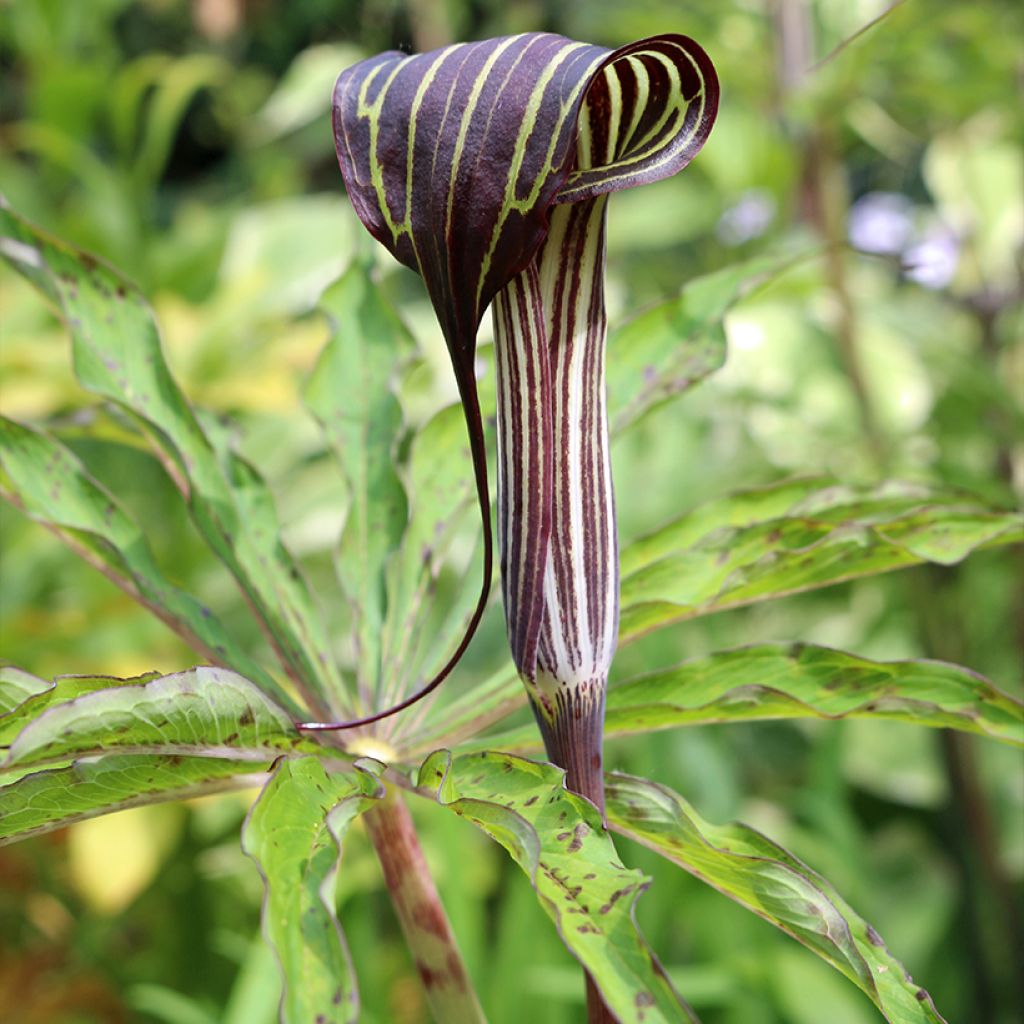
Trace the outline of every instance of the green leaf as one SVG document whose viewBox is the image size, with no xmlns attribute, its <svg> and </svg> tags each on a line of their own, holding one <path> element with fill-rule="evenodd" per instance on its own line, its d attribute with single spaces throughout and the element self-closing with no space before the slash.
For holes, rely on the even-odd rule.
<svg viewBox="0 0 1024 1024">
<path fill-rule="evenodd" d="M 44 684 L 45 688 L 34 693 L 9 712 L 0 716 L 0 746 L 8 746 L 19 732 L 49 708 L 95 691 L 125 685 L 140 685 L 159 677 L 160 673 L 153 672 L 126 679 L 101 677 L 66 675 Z M 0 695 L 5 685 L 0 677 Z"/>
<path fill-rule="evenodd" d="M 271 766 L 269 759 L 262 764 L 208 757 L 184 757 L 176 755 L 117 754 L 33 772 L 7 783 L 0 775 L 0 845 L 18 840 L 103 814 L 151 803 L 184 799 L 209 793 L 258 784 L 260 774 Z"/>
<path fill-rule="evenodd" d="M 5 497 L 33 519 L 49 528 L 77 553 L 163 621 L 202 656 L 244 674 L 285 706 L 295 710 L 295 702 L 226 632 L 211 610 L 169 582 L 159 568 L 140 528 L 111 493 L 90 476 L 74 454 L 49 435 L 0 417 L 0 486 Z"/>
<path fill-rule="evenodd" d="M 0 669 L 0 715 L 5 717 L 30 698 L 51 688 L 53 684 L 10 665 L 2 665 Z"/>
<path fill-rule="evenodd" d="M 977 546 L 1013 543 L 1023 539 L 1020 515 L 983 508 L 959 493 L 936 494 L 910 485 L 888 484 L 869 492 L 856 492 L 825 477 L 808 477 L 741 491 L 699 506 L 663 528 L 624 547 L 620 560 L 622 576 L 620 646 L 674 622 L 803 590 L 816 589 L 854 578 L 911 566 L 939 555 L 946 561 L 964 557 Z M 471 738 L 525 703 L 522 684 L 510 666 L 443 708 L 444 720 L 438 720 L 416 749 L 419 754 L 430 746 Z M 530 727 L 486 739 L 486 748 L 536 750 L 536 732 Z"/>
<path fill-rule="evenodd" d="M 594 979 L 609 1007 L 623 1023 L 691 1020 L 636 928 L 633 912 L 636 899 L 650 882 L 639 871 L 623 868 L 596 808 L 588 801 L 564 790 L 564 773 L 553 766 L 489 752 L 454 758 L 446 751 L 438 751 L 428 757 L 419 770 L 417 786 L 460 816 L 466 818 L 503 846 L 531 880 L 541 904 L 558 929 L 563 942 Z"/>
<path fill-rule="evenodd" d="M 434 705 L 422 728 L 416 732 L 414 746 L 410 751 L 410 757 L 423 756 L 441 743 L 457 744 L 467 739 L 471 741 L 490 725 L 501 720 L 526 703 L 527 695 L 513 664 L 511 660 L 493 675 L 473 685 L 450 703 Z M 541 738 L 532 724 L 529 728 L 530 735 L 523 746 L 507 747 L 489 741 L 467 749 L 535 749 Z M 526 730 L 515 730 L 516 737 Z"/>
<path fill-rule="evenodd" d="M 180 992 L 166 986 L 153 984 L 135 984 L 126 993 L 129 1006 L 138 1013 L 154 1019 L 162 1024 L 219 1024 L 217 1019 L 203 1000 Z"/>
<path fill-rule="evenodd" d="M 358 679 L 361 694 L 376 693 L 381 681 L 380 634 L 385 612 L 383 565 L 401 541 L 408 517 L 405 492 L 394 467 L 395 449 L 403 427 L 402 412 L 391 386 L 400 357 L 412 347 L 411 337 L 359 263 L 323 294 L 321 305 L 331 321 L 333 332 L 306 387 L 305 402 L 319 421 L 331 449 L 343 470 L 352 499 L 336 558 L 340 582 L 351 604 L 356 624 Z"/>
<path fill-rule="evenodd" d="M 873 928 L 860 918 L 823 878 L 762 834 L 741 824 L 714 826 L 702 820 L 683 798 L 664 787 L 646 780 L 611 772 L 607 777 L 606 795 L 609 821 L 617 832 L 652 849 L 797 939 L 849 978 L 867 994 L 891 1024 L 944 1024 L 927 991 L 916 985 Z"/>
<path fill-rule="evenodd" d="M 335 912 L 334 893 L 343 835 L 353 818 L 383 796 L 384 789 L 372 768 L 377 762 L 361 762 L 354 773 L 328 773 L 317 759 L 282 760 L 252 809 L 243 828 L 243 848 L 259 867 L 266 889 L 263 911 L 263 932 L 278 957 L 285 983 L 280 1019 L 286 1024 L 336 1024 L 358 1020 L 358 993 L 349 955 Z"/>
<path fill-rule="evenodd" d="M 460 615 L 445 628 L 431 630 L 431 637 L 423 637 L 431 620 L 428 598 L 444 566 L 459 527 L 473 503 L 473 467 L 460 406 L 449 406 L 432 417 L 412 440 L 406 474 L 411 514 L 402 542 L 386 567 L 387 611 L 382 634 L 383 670 L 387 679 L 387 694 L 390 698 L 413 691 L 434 667 L 431 646 L 448 651 L 461 636 L 463 623 Z"/>
<path fill-rule="evenodd" d="M 132 752 L 216 756 L 238 760 L 264 762 L 308 744 L 294 726 L 290 716 L 250 682 L 227 669 L 197 668 L 161 677 L 139 685 L 113 685 L 48 708 L 20 731 L 12 743 L 0 770 L 110 752 Z"/>
<path fill-rule="evenodd" d="M 794 263 L 773 258 L 744 262 L 691 280 L 673 298 L 644 312 L 609 332 L 606 376 L 609 423 L 612 434 L 621 432 L 657 406 L 697 384 L 725 364 L 726 340 L 722 320 L 734 304 L 756 287 L 786 271 Z"/>
<path fill-rule="evenodd" d="M 933 727 L 959 729 L 1024 747 L 1024 704 L 997 689 L 988 679 L 960 666 L 929 660 L 879 662 L 820 646 L 800 644 L 765 644 L 714 654 L 613 687 L 608 694 L 606 728 L 609 734 L 624 734 L 689 724 L 775 718 L 812 717 L 835 719 L 847 717 L 874 717 Z"/>
<path fill-rule="evenodd" d="M 72 335 L 75 372 L 84 389 L 122 405 L 146 429 L 164 465 L 185 498 L 194 522 L 208 544 L 234 575 L 249 604 L 259 616 L 286 671 L 319 713 L 329 709 L 317 694 L 330 693 L 340 705 L 346 700 L 321 613 L 295 562 L 282 545 L 270 493 L 252 468 L 226 450 L 223 436 L 209 438 L 165 364 L 151 310 L 136 289 L 96 259 L 38 231 L 6 207 L 0 207 L 0 254 L 57 306 Z"/>
<path fill-rule="evenodd" d="M 988 679 L 960 666 L 929 660 L 878 662 L 824 647 L 801 644 L 763 644 L 709 655 L 611 687 L 606 700 L 605 738 L 691 725 L 788 718 L 876 718 L 973 733 L 1024 747 L 1024 703 L 998 690 Z M 503 733 L 472 740 L 459 750 L 490 749 L 519 752 L 541 749 L 538 730 L 531 725 Z"/>
<path fill-rule="evenodd" d="M 833 479 L 820 475 L 783 480 L 765 486 L 743 489 L 697 506 L 653 533 L 635 540 L 625 546 L 621 554 L 621 570 L 624 575 L 629 575 L 674 550 L 684 549 L 718 530 L 750 526 L 779 518 L 815 495 L 826 494 L 837 485 Z"/>
<path fill-rule="evenodd" d="M 627 548 L 623 555 L 621 639 L 629 640 L 667 624 L 725 609 L 931 561 L 953 565 L 978 547 L 1024 540 L 1021 515 L 988 509 L 959 493 L 935 493 L 911 486 L 887 485 L 873 492 L 860 493 L 838 486 L 822 488 L 808 480 L 801 495 L 799 481 L 715 503 L 710 510 L 687 515 Z M 773 510 L 768 518 L 757 518 L 766 507 Z M 727 523 L 742 516 L 744 521 L 732 527 Z M 698 522 L 703 535 L 693 539 Z M 716 516 L 724 525 L 715 530 Z M 781 502 L 790 502 L 780 515 Z"/>
<path fill-rule="evenodd" d="M 319 125 L 321 118 L 329 117 L 332 89 L 340 68 L 348 65 L 359 59 L 358 49 L 350 43 L 314 44 L 296 55 L 264 104 L 253 118 L 254 128 L 250 128 L 255 142 L 264 143 L 285 136 L 311 124 Z"/>
</svg>

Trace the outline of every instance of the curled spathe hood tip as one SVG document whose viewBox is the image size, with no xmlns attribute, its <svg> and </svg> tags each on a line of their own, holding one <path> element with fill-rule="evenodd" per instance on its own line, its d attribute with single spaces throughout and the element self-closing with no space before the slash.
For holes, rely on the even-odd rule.
<svg viewBox="0 0 1024 1024">
<path fill-rule="evenodd" d="M 447 47 L 413 57 L 393 51 L 367 59 L 341 73 L 334 91 L 333 122 L 338 159 L 353 206 L 367 229 L 401 262 L 422 274 L 459 373 L 469 372 L 477 327 L 493 296 L 524 268 L 546 236 L 551 204 L 577 201 L 670 176 L 686 165 L 705 143 L 717 112 L 719 88 L 713 64 L 703 49 L 689 37 L 667 33 L 610 50 L 547 33 L 531 33 Z M 580 111 L 597 86 L 608 136 L 619 130 L 618 117 L 636 124 L 634 146 L 584 170 L 574 167 Z"/>
</svg>

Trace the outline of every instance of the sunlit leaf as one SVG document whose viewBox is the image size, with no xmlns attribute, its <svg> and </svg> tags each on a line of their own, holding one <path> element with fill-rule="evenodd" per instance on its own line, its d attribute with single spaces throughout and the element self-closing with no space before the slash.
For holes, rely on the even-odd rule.
<svg viewBox="0 0 1024 1024">
<path fill-rule="evenodd" d="M 358 680 L 363 695 L 375 694 L 381 682 L 380 633 L 385 614 L 384 565 L 390 553 L 399 545 L 408 517 L 406 494 L 394 467 L 397 443 L 403 427 L 401 409 L 391 387 L 398 361 L 413 346 L 409 334 L 371 281 L 365 268 L 357 264 L 323 295 L 321 305 L 330 319 L 333 333 L 306 387 L 305 401 L 319 421 L 330 446 L 347 479 L 351 502 L 337 554 L 338 575 L 350 601 L 356 625 Z"/>
<path fill-rule="evenodd" d="M 609 821 L 615 830 L 655 851 L 797 939 L 845 975 L 867 994 L 891 1024 L 942 1024 L 943 1020 L 926 991 L 916 985 L 873 928 L 857 915 L 826 880 L 763 835 L 743 825 L 714 826 L 702 820 L 682 798 L 665 787 L 643 779 L 614 773 L 608 775 L 606 793 Z"/>
<path fill-rule="evenodd" d="M 564 943 L 595 980 L 607 1005 L 624 1022 L 686 1021 L 692 1019 L 638 932 L 633 916 L 635 900 L 650 882 L 640 872 L 624 868 L 593 804 L 564 789 L 564 772 L 552 766 L 488 752 L 453 759 L 447 751 L 437 751 L 426 760 L 418 772 L 418 786 L 501 844 L 531 880 L 541 905 L 557 927 Z"/>
<path fill-rule="evenodd" d="M 109 752 L 136 752 L 229 757 L 242 761 L 262 762 L 304 744 L 289 715 L 243 677 L 224 669 L 197 668 L 134 685 L 122 685 L 91 692 L 54 706 L 37 716 L 14 738 L 0 769 L 38 764 Z"/>
<path fill-rule="evenodd" d="M 13 666 L 5 665 L 0 667 L 0 714 L 5 717 L 34 695 L 41 693 L 52 687 L 52 683 L 34 676 Z"/>
<path fill-rule="evenodd" d="M 49 708 L 92 692 L 124 685 L 141 685 L 159 676 L 155 671 L 141 676 L 124 679 L 104 677 L 65 675 L 47 683 L 37 680 L 44 686 L 5 714 L 0 715 L 0 746 L 7 746 L 16 735 L 28 724 Z M 4 694 L 6 686 L 5 677 L 12 673 L 19 673 L 18 669 L 6 668 L 0 671 L 0 697 Z"/>
<path fill-rule="evenodd" d="M 0 775 L 0 844 L 8 843 L 103 814 L 152 803 L 184 799 L 209 793 L 259 784 L 262 773 L 270 768 L 270 759 L 262 763 L 206 757 L 186 757 L 174 755 L 115 754 L 28 773 L 8 783 L 5 775 Z"/>
<path fill-rule="evenodd" d="M 185 498 L 195 524 L 209 545 L 235 576 L 248 602 L 257 612 L 286 671 L 308 699 L 326 709 L 318 695 L 328 691 L 339 702 L 344 694 L 320 611 L 296 564 L 282 544 L 270 494 L 252 467 L 217 446 L 224 438 L 209 438 L 165 364 L 151 311 L 138 291 L 96 259 L 38 231 L 5 206 L 0 208 L 0 254 L 57 306 L 72 335 L 75 373 L 85 389 L 119 404 L 145 427 L 168 471 Z"/>
<path fill-rule="evenodd" d="M 73 550 L 156 615 L 204 657 L 237 670 L 285 705 L 294 709 L 294 700 L 229 636 L 211 610 L 169 582 L 156 563 L 143 532 L 114 496 L 91 477 L 72 452 L 48 435 L 0 417 L 0 492 L 30 517 L 52 529 Z"/>
<path fill-rule="evenodd" d="M 797 498 L 793 484 L 782 484 L 781 493 L 795 498 L 785 511 L 734 526 L 714 527 L 714 516 L 701 515 L 703 534 L 694 540 L 692 516 L 686 516 L 628 547 L 623 555 L 621 636 L 625 640 L 680 620 L 930 561 L 953 565 L 978 547 L 1024 541 L 1021 515 L 991 510 L 958 493 L 932 493 L 919 488 L 891 486 L 865 495 L 839 486 L 810 490 Z M 717 505 L 726 521 L 737 512 L 730 500 Z M 758 505 L 773 504 L 770 493 L 754 496 Z"/>
<path fill-rule="evenodd" d="M 675 668 L 640 678 L 611 689 L 608 700 L 607 728 L 611 735 L 665 728 L 682 724 L 793 717 L 871 717 L 970 732 L 1024 746 L 1024 704 L 997 689 L 981 675 L 956 665 L 928 660 L 877 662 L 820 646 L 797 644 L 764 644 L 694 659 Z"/>
<path fill-rule="evenodd" d="M 256 138 L 262 143 L 289 134 L 329 116 L 332 88 L 338 74 L 338 69 L 354 63 L 361 55 L 350 42 L 312 45 L 297 54 L 262 107 L 254 117 Z"/>
<path fill-rule="evenodd" d="M 1024 704 L 994 687 L 986 678 L 960 666 L 929 660 L 878 662 L 824 647 L 801 644 L 765 644 L 709 655 L 611 687 L 606 701 L 605 738 L 691 725 L 788 718 L 875 718 L 974 733 L 1024 747 Z M 534 726 L 472 740 L 460 750 L 495 749 L 518 752 L 540 749 L 540 736 Z"/>
<path fill-rule="evenodd" d="M 340 1024 L 358 1019 L 358 996 L 351 961 L 335 911 L 334 893 L 344 831 L 356 816 L 383 796 L 384 790 L 376 775 L 363 766 L 347 773 L 328 773 L 317 759 L 282 760 L 253 807 L 243 830 L 243 848 L 256 863 L 264 880 L 263 931 L 276 954 L 285 980 L 280 1014 L 283 1024 Z"/>
<path fill-rule="evenodd" d="M 612 434 L 621 432 L 658 405 L 693 386 L 723 366 L 727 355 L 723 320 L 730 308 L 754 287 L 779 274 L 790 265 L 775 258 L 740 263 L 687 282 L 676 296 L 645 311 L 609 332 L 606 374 L 608 412 Z"/>
<path fill-rule="evenodd" d="M 355 219 L 333 193 L 282 197 L 248 205 L 233 216 L 220 269 L 220 285 L 228 294 L 241 296 L 245 301 L 233 303 L 232 314 L 253 323 L 268 318 L 301 314 L 313 308 L 324 290 L 344 271 L 354 252 Z"/>
</svg>

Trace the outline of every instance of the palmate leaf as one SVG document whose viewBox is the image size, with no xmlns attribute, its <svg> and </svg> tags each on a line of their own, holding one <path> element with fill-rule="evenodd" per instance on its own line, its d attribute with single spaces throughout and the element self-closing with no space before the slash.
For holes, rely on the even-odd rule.
<svg viewBox="0 0 1024 1024">
<path fill-rule="evenodd" d="M 401 540 L 408 517 L 406 494 L 394 467 L 395 451 L 403 427 L 402 412 L 391 386 L 400 358 L 412 348 L 412 338 L 373 284 L 366 268 L 357 263 L 323 295 L 320 305 L 331 321 L 332 336 L 322 353 L 305 390 L 305 401 L 320 423 L 332 451 L 341 466 L 349 486 L 351 502 L 337 554 L 339 576 L 355 617 L 357 644 L 357 679 L 362 695 L 376 694 L 381 682 L 380 634 L 384 618 L 384 565 Z"/>
<path fill-rule="evenodd" d="M 723 320 L 732 307 L 750 291 L 786 271 L 795 262 L 774 257 L 740 263 L 691 280 L 674 297 L 643 312 L 609 331 L 606 376 L 609 427 L 612 435 L 623 432 L 646 413 L 697 384 L 724 365 L 727 347 Z"/>
<path fill-rule="evenodd" d="M 376 762 L 359 762 L 353 772 L 327 772 L 317 758 L 282 759 L 249 814 L 243 830 L 243 849 L 255 861 L 264 881 L 263 932 L 278 958 L 284 981 L 281 1009 L 282 1024 L 345 1024 L 358 1019 L 358 996 L 351 961 L 335 912 L 334 891 L 343 836 L 352 819 L 384 795 L 384 788 L 375 774 Z"/>
<path fill-rule="evenodd" d="M 344 703 L 344 692 L 319 610 L 294 561 L 282 545 L 270 495 L 254 470 L 216 445 L 201 426 L 163 360 L 157 330 L 148 306 L 134 287 L 92 257 L 38 231 L 5 206 L 0 206 L 0 255 L 54 303 L 71 331 L 75 372 L 84 388 L 123 407 L 145 428 L 168 471 L 183 494 L 197 528 L 220 559 L 228 566 L 263 624 L 284 668 L 312 704 L 325 711 L 332 700 Z"/>
<path fill-rule="evenodd" d="M 272 762 L 269 758 L 263 763 L 211 757 L 139 754 L 114 754 L 26 773 L 18 777 L 0 774 L 0 845 L 23 839 L 100 815 L 147 804 L 185 799 L 210 793 L 259 785 Z"/>
<path fill-rule="evenodd" d="M 611 772 L 605 781 L 609 823 L 615 831 L 652 849 L 789 934 L 832 965 L 864 991 L 891 1024 L 944 1024 L 927 991 L 916 985 L 873 928 L 860 918 L 824 879 L 765 836 L 743 825 L 714 826 L 702 820 L 685 800 L 667 788 L 646 780 Z"/>
<path fill-rule="evenodd" d="M 177 755 L 196 755 L 264 763 L 285 752 L 316 747 L 301 737 L 288 714 L 250 682 L 227 669 L 197 668 L 139 683 L 129 682 L 83 693 L 63 703 L 55 704 L 32 718 L 11 741 L 5 757 L 0 762 L 0 772 L 114 752 Z"/>
<path fill-rule="evenodd" d="M 935 560 L 949 564 L 981 546 L 1016 543 L 1022 539 L 1020 515 L 987 508 L 959 492 L 938 492 L 902 485 L 887 485 L 872 492 L 858 492 L 819 476 L 745 490 L 702 505 L 654 533 L 625 546 L 621 554 L 623 578 L 620 645 L 678 621 Z M 417 754 L 439 743 L 453 744 L 474 736 L 521 705 L 525 699 L 514 671 L 510 666 L 445 707 L 418 739 Z M 507 736 L 512 749 L 526 749 L 528 729 Z M 609 693 L 609 716 L 615 691 Z"/>
<path fill-rule="evenodd" d="M 68 546 L 162 620 L 202 656 L 240 672 L 289 709 L 295 709 L 295 700 L 230 637 L 210 610 L 169 582 L 158 567 L 141 529 L 112 494 L 90 476 L 75 455 L 51 436 L 0 417 L 0 492 L 27 515 L 54 531 Z"/>
<path fill-rule="evenodd" d="M 606 698 L 605 738 L 692 725 L 789 718 L 874 718 L 969 732 L 1024 747 L 1024 704 L 999 690 L 985 678 L 960 666 L 928 660 L 877 662 L 825 647 L 803 644 L 762 644 L 688 660 L 678 666 L 612 686 Z M 539 750 L 541 740 L 533 725 L 477 739 L 461 745 L 458 750 L 493 749 L 515 752 Z"/>
<path fill-rule="evenodd" d="M 624 1024 L 692 1020 L 637 930 L 633 915 L 635 900 L 649 883 L 641 873 L 622 866 L 594 805 L 564 789 L 564 772 L 554 767 L 503 754 L 483 753 L 453 758 L 447 751 L 437 751 L 426 759 L 416 776 L 419 790 L 477 826 L 503 846 L 531 880 L 543 909 L 555 924 L 565 945 L 590 973 L 608 1006 Z"/>
<path fill-rule="evenodd" d="M 989 509 L 961 494 L 892 485 L 864 494 L 839 486 L 820 488 L 811 483 L 803 495 L 797 495 L 793 483 L 778 485 L 790 503 L 785 512 L 708 532 L 693 540 L 693 523 L 688 515 L 628 547 L 623 554 L 621 637 L 626 640 L 679 620 L 927 562 L 953 565 L 979 546 L 1020 542 L 1024 537 L 1021 515 Z M 726 500 L 717 509 L 724 518 L 737 514 L 736 508 Z M 771 494 L 755 496 L 754 502 L 771 501 Z"/>
</svg>

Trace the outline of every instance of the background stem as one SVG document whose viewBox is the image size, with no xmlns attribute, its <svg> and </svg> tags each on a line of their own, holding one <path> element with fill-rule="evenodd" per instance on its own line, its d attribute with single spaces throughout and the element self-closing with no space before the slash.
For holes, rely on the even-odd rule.
<svg viewBox="0 0 1024 1024">
<path fill-rule="evenodd" d="M 453 932 L 425 858 L 409 811 L 400 793 L 390 786 L 387 797 L 364 815 L 367 831 L 381 864 L 386 884 L 408 946 L 423 984 L 428 1004 L 437 1024 L 486 1024 L 486 1020 L 467 972 Z"/>
</svg>

